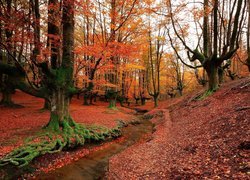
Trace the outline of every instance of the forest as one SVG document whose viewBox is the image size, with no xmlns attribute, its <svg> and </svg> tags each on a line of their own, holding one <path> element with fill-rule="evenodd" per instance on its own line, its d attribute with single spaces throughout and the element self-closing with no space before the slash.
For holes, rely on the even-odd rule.
<svg viewBox="0 0 250 180">
<path fill-rule="evenodd" d="M 250 174 L 250 135 L 249 131 L 250 107 L 250 0 L 244 0 L 81 0 L 0 0 L 0 161 L 0 179 L 166 179 L 248 179 Z"/>
</svg>

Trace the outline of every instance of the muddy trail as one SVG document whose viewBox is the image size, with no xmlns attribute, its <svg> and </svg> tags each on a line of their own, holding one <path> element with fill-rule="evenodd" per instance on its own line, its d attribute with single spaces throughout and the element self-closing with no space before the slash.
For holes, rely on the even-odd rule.
<svg viewBox="0 0 250 180">
<path fill-rule="evenodd" d="M 136 123 L 130 124 L 126 127 L 123 128 L 122 133 L 122 137 L 125 138 L 125 141 L 119 142 L 119 141 L 111 144 L 107 147 L 94 152 L 84 157 L 77 161 L 58 169 L 46 174 L 42 174 L 35 179 L 75 179 L 73 180 L 82 179 L 107 179 L 106 175 L 105 175 L 108 170 L 109 159 L 114 155 L 121 152 L 130 146 L 140 141 L 146 141 L 150 140 L 150 135 L 153 131 L 153 125 L 150 121 L 146 120 L 141 120 Z"/>
</svg>

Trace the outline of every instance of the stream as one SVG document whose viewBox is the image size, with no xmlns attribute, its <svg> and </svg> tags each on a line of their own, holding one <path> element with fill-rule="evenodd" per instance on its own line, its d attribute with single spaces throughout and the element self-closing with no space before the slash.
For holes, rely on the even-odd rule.
<svg viewBox="0 0 250 180">
<path fill-rule="evenodd" d="M 84 180 L 106 179 L 105 174 L 108 170 L 108 164 L 109 160 L 112 156 L 121 152 L 130 146 L 142 139 L 144 135 L 153 132 L 153 125 L 150 121 L 146 120 L 142 120 L 139 124 L 133 124 L 135 125 L 130 124 L 122 129 L 122 136 L 125 137 L 125 141 L 119 142 L 115 142 L 111 144 L 106 148 L 93 152 L 77 161 L 63 167 L 55 170 L 47 174 L 42 174 L 36 179 L 49 179 L 51 180 L 55 179 L 79 180 Z"/>
</svg>

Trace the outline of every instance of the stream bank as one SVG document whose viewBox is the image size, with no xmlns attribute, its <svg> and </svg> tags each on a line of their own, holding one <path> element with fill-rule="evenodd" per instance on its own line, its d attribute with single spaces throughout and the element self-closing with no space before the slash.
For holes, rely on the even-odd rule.
<svg viewBox="0 0 250 180">
<path fill-rule="evenodd" d="M 121 152 L 130 146 L 136 143 L 140 143 L 142 141 L 148 141 L 151 139 L 151 135 L 153 131 L 153 125 L 150 121 L 146 120 L 141 120 L 130 124 L 122 129 L 122 137 L 120 137 L 125 139 L 119 142 L 119 138 L 111 144 L 104 148 L 96 151 L 82 158 L 77 161 L 62 167 L 46 174 L 44 173 L 37 177 L 37 179 L 75 179 L 73 180 L 82 179 L 107 179 L 106 175 L 105 175 L 108 170 L 109 160 L 112 156 Z"/>
</svg>

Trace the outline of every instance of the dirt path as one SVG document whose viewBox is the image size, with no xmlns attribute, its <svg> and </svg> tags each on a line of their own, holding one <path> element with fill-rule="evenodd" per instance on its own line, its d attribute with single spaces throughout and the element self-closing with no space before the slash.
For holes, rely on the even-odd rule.
<svg viewBox="0 0 250 180">
<path fill-rule="evenodd" d="M 155 125 L 155 131 L 153 137 L 154 137 L 151 141 L 142 143 L 143 144 L 137 144 L 127 149 L 120 154 L 113 157 L 110 161 L 109 168 L 110 170 L 109 175 L 110 179 L 128 179 L 153 177 L 158 180 L 161 177 L 165 177 L 165 173 L 167 164 L 166 165 L 167 161 L 168 155 L 172 154 L 172 150 L 173 150 L 171 146 L 166 139 L 169 139 L 172 123 L 168 109 L 159 109 L 154 112 L 156 117 L 151 120 Z M 159 166 L 159 164 L 163 165 L 166 164 L 165 166 Z M 168 151 L 163 151 L 165 149 Z"/>
<path fill-rule="evenodd" d="M 218 91 L 211 96 L 201 101 L 192 101 L 194 95 L 187 97 L 176 104 L 170 106 L 167 101 L 160 109 L 149 112 L 155 116 L 151 121 L 156 124 L 152 139 L 149 141 L 134 145 L 112 158 L 109 163 L 109 179 L 131 179 L 187 179 L 250 179 L 250 153 L 249 149 L 250 139 L 250 129 L 249 125 L 250 115 L 250 79 L 246 78 L 226 84 Z"/>
</svg>

